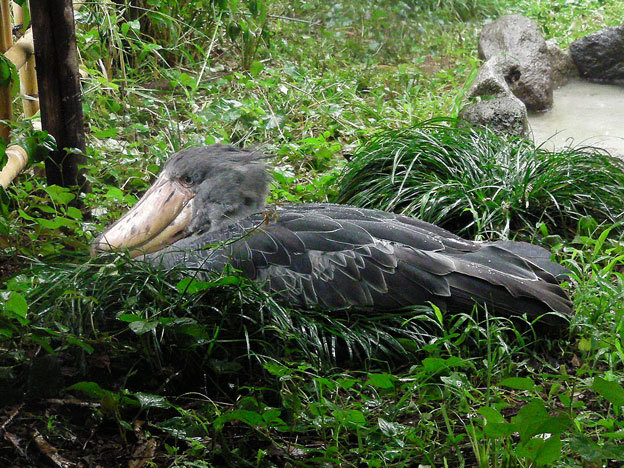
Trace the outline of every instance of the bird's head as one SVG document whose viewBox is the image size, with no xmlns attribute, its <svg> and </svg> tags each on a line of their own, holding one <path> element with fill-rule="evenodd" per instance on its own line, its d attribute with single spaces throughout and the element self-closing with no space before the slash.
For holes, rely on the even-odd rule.
<svg viewBox="0 0 624 468">
<path fill-rule="evenodd" d="M 167 161 L 155 182 L 133 208 L 97 238 L 92 245 L 92 253 L 128 248 L 133 256 L 155 252 L 193 233 L 204 231 L 216 231 L 261 210 L 264 205 L 270 179 L 263 161 L 264 156 L 257 152 L 247 151 L 224 145 L 217 145 L 183 150 L 175 154 Z"/>
</svg>

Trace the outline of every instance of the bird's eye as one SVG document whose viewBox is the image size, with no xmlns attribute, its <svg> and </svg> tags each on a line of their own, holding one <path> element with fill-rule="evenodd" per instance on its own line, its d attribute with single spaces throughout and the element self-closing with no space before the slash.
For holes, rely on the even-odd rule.
<svg viewBox="0 0 624 468">
<path fill-rule="evenodd" d="M 181 177 L 181 180 L 184 184 L 189 186 L 192 185 L 193 181 L 193 177 L 190 175 L 186 175 Z"/>
</svg>

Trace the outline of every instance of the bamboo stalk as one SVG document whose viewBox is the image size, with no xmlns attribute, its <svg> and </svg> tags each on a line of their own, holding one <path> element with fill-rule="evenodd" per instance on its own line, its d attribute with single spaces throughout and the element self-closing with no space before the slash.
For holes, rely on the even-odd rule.
<svg viewBox="0 0 624 468">
<path fill-rule="evenodd" d="M 20 78 L 20 92 L 22 95 L 22 104 L 25 118 L 33 117 L 39 110 L 38 91 L 38 86 L 36 78 L 35 61 L 34 56 L 31 56 L 26 63 L 26 65 L 19 70 Z"/>
<path fill-rule="evenodd" d="M 8 162 L 7 163 L 0 173 L 0 187 L 1 185 L 5 190 L 13 180 L 25 167 L 28 161 L 28 156 L 26 151 L 21 147 L 17 145 L 13 145 L 6 149 L 6 154 L 8 158 Z"/>
<path fill-rule="evenodd" d="M 23 33 L 25 30 L 24 19 L 23 8 L 18 4 L 14 2 L 13 3 L 13 17 L 14 23 L 16 26 L 21 24 L 20 33 Z M 19 33 L 18 36 L 20 35 Z"/>
<path fill-rule="evenodd" d="M 10 4 L 10 0 L 0 0 L 0 13 L 1 17 L 0 32 L 0 44 L 2 48 L 1 52 L 5 52 L 11 47 L 13 43 L 12 34 L 11 13 Z"/>
<path fill-rule="evenodd" d="M 4 53 L 10 49 L 13 44 L 12 36 L 10 2 L 9 0 L 0 0 L 0 52 Z M 0 120 L 10 121 L 13 117 L 10 86 L 5 86 L 0 88 Z M 0 125 L 0 135 L 4 140 L 8 142 L 10 133 L 10 127 L 4 123 Z"/>
<path fill-rule="evenodd" d="M 34 55 L 33 36 L 32 29 L 29 29 L 11 48 L 6 51 L 5 55 L 16 67 L 19 70 L 25 65 L 29 58 Z"/>
</svg>

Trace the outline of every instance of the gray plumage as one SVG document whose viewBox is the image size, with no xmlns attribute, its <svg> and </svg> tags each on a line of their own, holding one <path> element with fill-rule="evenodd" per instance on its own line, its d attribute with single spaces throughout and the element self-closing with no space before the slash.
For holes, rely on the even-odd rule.
<svg viewBox="0 0 624 468">
<path fill-rule="evenodd" d="M 380 211 L 333 204 L 305 204 L 263 207 L 269 179 L 260 154 L 219 145 L 178 152 L 168 161 L 164 169 L 172 177 L 185 182 L 195 194 L 192 217 L 187 236 L 162 250 L 143 258 L 167 269 L 183 264 L 201 271 L 220 271 L 228 264 L 273 293 L 286 304 L 331 309 L 349 308 L 388 310 L 432 302 L 449 311 L 469 311 L 477 304 L 486 305 L 492 313 L 509 316 L 526 314 L 530 319 L 545 315 L 541 320 L 552 325 L 563 324 L 572 311 L 572 304 L 556 280 L 567 270 L 549 260 L 549 251 L 530 244 L 508 241 L 478 243 L 465 240 L 439 227 L 413 218 Z"/>
<path fill-rule="evenodd" d="M 264 155 L 250 151 L 242 151 L 230 146 L 217 144 L 211 146 L 183 150 L 173 155 L 166 163 L 163 169 L 173 179 L 177 179 L 190 186 L 196 194 L 191 224 L 188 229 L 191 232 L 210 230 L 215 231 L 237 220 L 242 219 L 261 210 L 265 203 L 270 178 L 263 163 Z"/>
</svg>

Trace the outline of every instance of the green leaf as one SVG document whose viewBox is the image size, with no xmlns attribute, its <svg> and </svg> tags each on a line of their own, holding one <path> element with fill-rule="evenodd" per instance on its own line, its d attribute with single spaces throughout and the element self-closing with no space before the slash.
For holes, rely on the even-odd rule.
<svg viewBox="0 0 624 468">
<path fill-rule="evenodd" d="M 140 321 L 144 319 L 140 316 L 136 314 L 118 314 L 117 319 L 122 321 L 125 322 L 131 322 Z"/>
<path fill-rule="evenodd" d="M 268 408 L 262 415 L 263 420 L 268 424 L 273 425 L 280 425 L 284 423 L 279 417 L 281 414 L 281 409 L 277 408 Z"/>
<path fill-rule="evenodd" d="M 432 308 L 436 317 L 436 318 L 440 324 L 440 325 L 444 325 L 443 315 L 441 309 L 437 306 L 436 305 L 431 303 L 430 305 Z"/>
<path fill-rule="evenodd" d="M 263 364 L 264 369 L 272 375 L 278 377 L 283 377 L 292 373 L 289 368 L 278 363 L 273 361 L 268 361 Z"/>
<path fill-rule="evenodd" d="M 129 327 L 135 334 L 140 335 L 147 333 L 157 328 L 159 324 L 159 321 L 134 321 L 130 323 Z"/>
<path fill-rule="evenodd" d="M 48 157 L 51 151 L 55 150 L 57 147 L 54 137 L 46 131 L 33 131 L 23 140 L 23 145 L 28 154 L 29 160 L 29 164 L 31 164 L 45 161 Z"/>
<path fill-rule="evenodd" d="M 83 349 L 86 353 L 91 354 L 93 353 L 94 349 L 92 346 L 77 338 L 73 336 L 70 335 L 66 337 L 67 342 L 71 344 L 75 345 Z"/>
<path fill-rule="evenodd" d="M 359 382 L 359 380 L 351 378 L 347 378 L 339 380 L 338 384 L 341 389 L 346 390 L 352 388 L 355 384 Z"/>
<path fill-rule="evenodd" d="M 578 343 L 578 347 L 580 351 L 587 352 L 591 351 L 592 346 L 591 345 L 591 340 L 590 340 L 586 338 L 581 338 Z"/>
<path fill-rule="evenodd" d="M 387 437 L 394 437 L 401 433 L 404 427 L 399 423 L 386 421 L 386 420 L 380 417 L 378 420 L 378 426 L 381 432 Z"/>
<path fill-rule="evenodd" d="M 43 205 L 35 205 L 34 208 L 36 208 L 44 213 L 55 215 L 59 214 L 58 213 L 58 211 L 52 207 L 51 206 Z"/>
<path fill-rule="evenodd" d="M 535 462 L 535 464 L 549 466 L 561 456 L 561 439 L 557 436 L 552 436 L 545 440 L 541 438 L 537 437 L 531 439 L 525 443 L 522 443 L 517 446 L 516 451 L 517 455 L 521 457 L 525 457 Z"/>
<path fill-rule="evenodd" d="M 486 436 L 496 439 L 500 438 L 507 437 L 518 431 L 518 428 L 516 424 L 504 422 L 495 422 L 489 423 L 484 427 L 484 432 Z"/>
<path fill-rule="evenodd" d="M 138 401 L 142 407 L 169 408 L 171 405 L 166 398 L 159 395 L 156 395 L 138 392 L 132 394 Z"/>
<path fill-rule="evenodd" d="M 393 382 L 394 377 L 389 374 L 384 373 L 382 374 L 368 374 L 368 380 L 365 384 L 369 385 L 384 389 L 389 389 L 394 387 L 394 380 Z"/>
<path fill-rule="evenodd" d="M 336 420 L 342 423 L 349 423 L 357 425 L 361 425 L 365 424 L 366 420 L 363 412 L 359 410 L 351 409 L 338 409 L 331 412 Z"/>
<path fill-rule="evenodd" d="M 214 339 L 219 330 L 218 326 L 215 332 L 210 333 L 206 330 L 205 326 L 197 324 L 187 324 L 183 325 L 179 325 L 179 332 L 185 334 L 194 338 L 199 338 L 205 340 Z"/>
<path fill-rule="evenodd" d="M 242 409 L 237 409 L 233 411 L 222 415 L 215 419 L 213 425 L 218 432 L 223 428 L 224 424 L 230 421 L 240 421 L 252 427 L 263 426 L 264 424 L 264 420 L 258 412 Z"/>
<path fill-rule="evenodd" d="M 7 87 L 11 85 L 12 81 L 12 73 L 11 68 L 12 64 L 4 55 L 0 55 L 0 87 Z"/>
<path fill-rule="evenodd" d="M 58 216 L 50 220 L 42 218 L 36 218 L 37 223 L 46 229 L 53 230 L 58 229 L 63 226 L 68 227 L 73 227 L 76 225 L 76 221 L 65 217 Z"/>
<path fill-rule="evenodd" d="M 599 224 L 598 221 L 589 215 L 585 215 L 579 219 L 577 226 L 577 230 L 580 235 L 590 236 L 591 237 L 593 233 L 597 230 Z"/>
<path fill-rule="evenodd" d="M 108 189 L 106 195 L 105 193 L 105 198 L 119 201 L 123 200 L 124 196 L 124 195 L 123 191 L 116 187 L 112 186 L 108 186 Z"/>
<path fill-rule="evenodd" d="M 96 382 L 79 382 L 72 385 L 67 388 L 69 390 L 75 390 L 80 391 L 90 397 L 100 399 L 107 395 L 114 394 L 107 390 L 102 389 Z"/>
<path fill-rule="evenodd" d="M 504 423 L 506 422 L 504 418 L 500 413 L 500 412 L 495 409 L 491 407 L 482 407 L 477 410 L 477 413 L 481 415 L 485 418 L 488 423 Z"/>
<path fill-rule="evenodd" d="M 41 346 L 44 349 L 50 354 L 53 355 L 55 354 L 55 350 L 50 346 L 49 341 L 47 338 L 40 337 L 36 335 L 32 335 L 30 339 L 34 342 Z"/>
<path fill-rule="evenodd" d="M 4 141 L 0 141 L 0 168 L 4 167 L 8 161 L 8 156 L 6 155 L 6 151 L 7 147 L 5 142 Z M 0 189 L 5 190 L 1 187 L 0 185 Z"/>
<path fill-rule="evenodd" d="M 445 371 L 451 368 L 459 367 L 463 367 L 468 364 L 468 362 L 456 356 L 453 356 L 447 359 L 435 357 L 431 357 L 423 359 L 422 364 L 425 371 L 432 374 L 442 371 Z"/>
<path fill-rule="evenodd" d="M 7 193 L 4 188 L 0 185 L 0 217 L 5 219 L 9 217 L 9 209 L 10 199 Z M 1 168 L 5 165 L 0 165 Z"/>
<path fill-rule="evenodd" d="M 121 32 L 123 36 L 127 36 L 129 31 L 132 30 L 136 32 L 140 32 L 140 24 L 139 20 L 134 20 L 129 22 L 125 22 L 121 24 Z"/>
<path fill-rule="evenodd" d="M 595 462 L 599 462 L 603 460 L 624 461 L 624 445 L 617 441 L 617 445 L 608 442 L 600 445 L 584 435 L 576 435 L 571 438 L 569 442 L 569 446 L 572 452 L 578 454 L 583 460 L 587 460 Z"/>
<path fill-rule="evenodd" d="M 596 377 L 593 384 L 591 388 L 606 399 L 613 404 L 617 406 L 624 406 L 624 388 L 619 384 L 615 382 L 608 381 L 599 377 Z"/>
<path fill-rule="evenodd" d="M 70 193 L 68 188 L 62 187 L 55 185 L 50 185 L 52 186 L 45 187 L 44 191 L 45 190 L 53 201 L 58 204 L 65 205 L 75 198 L 74 194 Z"/>
<path fill-rule="evenodd" d="M 6 303 L 6 309 L 11 312 L 15 314 L 18 318 L 25 319 L 28 311 L 28 305 L 26 299 L 20 294 L 12 291 Z"/>
<path fill-rule="evenodd" d="M 181 73 L 178 77 L 178 82 L 182 85 L 189 88 L 194 89 L 196 88 L 197 84 L 196 80 L 187 74 L 185 73 Z"/>
<path fill-rule="evenodd" d="M 102 406 L 115 406 L 121 403 L 127 406 L 139 406 L 139 403 L 135 399 L 125 396 L 121 396 L 118 394 L 109 390 L 104 389 L 98 384 L 95 382 L 82 381 L 67 387 L 67 390 L 72 390 L 79 391 L 92 398 L 102 400 Z"/>
<path fill-rule="evenodd" d="M 34 221 L 35 219 L 35 218 L 29 215 L 21 209 L 19 209 L 18 212 L 20 216 L 21 217 L 29 221 Z"/>
<path fill-rule="evenodd" d="M 94 132 L 93 136 L 97 138 L 113 138 L 117 136 L 118 130 L 117 128 L 107 128 L 109 129 L 105 129 Z"/>
<path fill-rule="evenodd" d="M 214 281 L 207 282 L 198 280 L 194 278 L 188 277 L 182 278 L 176 285 L 176 289 L 180 292 L 193 294 L 201 291 L 219 286 L 236 285 L 244 283 L 244 279 L 240 277 L 231 275 L 227 275 L 219 278 Z"/>
<path fill-rule="evenodd" d="M 176 284 L 176 288 L 179 292 L 184 293 L 184 292 L 192 294 L 202 291 L 211 287 L 210 283 L 198 280 L 194 278 L 188 277 L 184 277 Z"/>
<path fill-rule="evenodd" d="M 254 61 L 251 65 L 249 71 L 252 76 L 258 76 L 264 68 L 264 66 L 261 62 L 257 61 Z"/>
<path fill-rule="evenodd" d="M 526 441 L 538 433 L 538 428 L 546 421 L 550 420 L 551 417 L 547 411 L 544 402 L 538 399 L 534 399 L 521 408 L 517 415 L 512 419 L 512 423 L 517 425 L 519 429 L 521 441 Z"/>
<path fill-rule="evenodd" d="M 506 387 L 519 390 L 536 390 L 540 388 L 535 383 L 532 379 L 524 377 L 512 377 L 504 379 L 500 382 L 500 385 Z"/>
<path fill-rule="evenodd" d="M 67 216 L 69 216 L 74 219 L 78 220 L 82 220 L 82 213 L 78 208 L 71 206 L 66 208 L 66 212 Z"/>
</svg>

